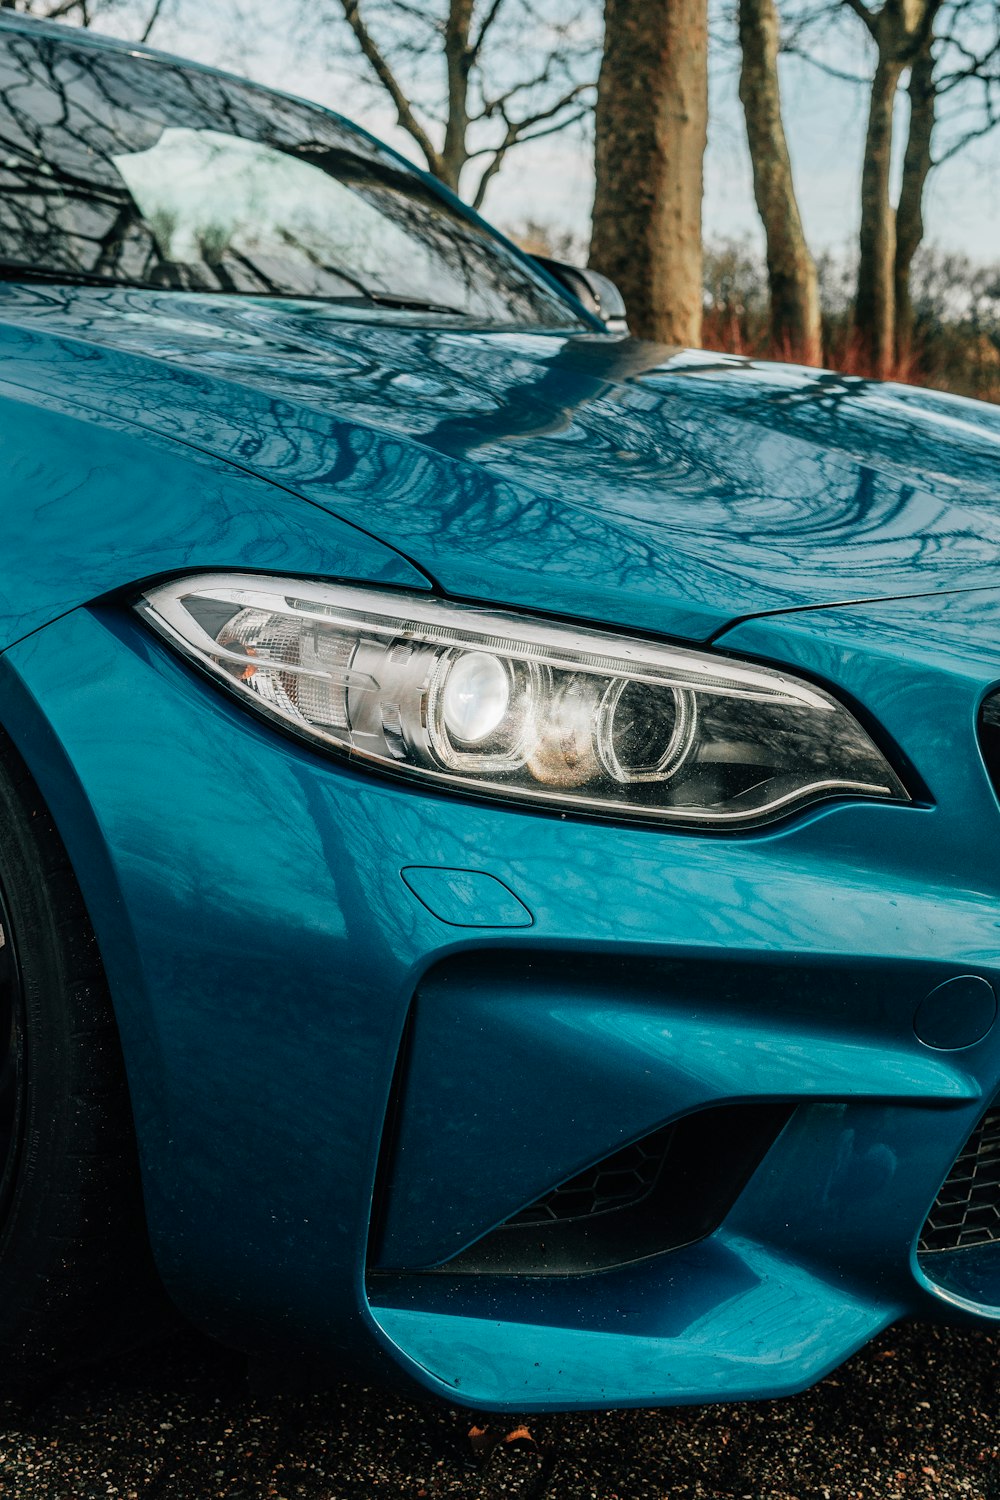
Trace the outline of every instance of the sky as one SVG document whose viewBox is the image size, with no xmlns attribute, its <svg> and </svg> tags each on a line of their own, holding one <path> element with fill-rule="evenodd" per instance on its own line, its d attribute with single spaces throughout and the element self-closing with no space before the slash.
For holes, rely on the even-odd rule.
<svg viewBox="0 0 1000 1500">
<path fill-rule="evenodd" d="M 165 49 L 245 73 L 261 82 L 313 99 L 351 117 L 413 159 L 419 158 L 410 137 L 396 125 L 392 108 L 380 100 L 367 81 L 364 62 L 341 27 L 330 24 L 335 56 L 322 58 L 288 32 L 288 0 L 175 0 L 175 8 L 158 27 L 152 42 Z M 859 177 L 865 129 L 866 92 L 859 86 L 833 78 L 804 60 L 787 59 L 782 76 L 785 120 L 806 233 L 814 252 L 850 253 L 857 230 Z M 503 229 L 514 230 L 533 220 L 586 245 L 593 190 L 591 144 L 581 129 L 519 148 L 490 187 L 483 212 Z M 946 250 L 963 252 L 981 264 L 1000 261 L 1000 128 L 931 175 L 925 207 L 928 242 Z M 705 162 L 704 234 L 709 242 L 735 238 L 762 247 L 737 86 L 735 56 L 719 47 L 712 61 L 710 143 Z"/>
</svg>

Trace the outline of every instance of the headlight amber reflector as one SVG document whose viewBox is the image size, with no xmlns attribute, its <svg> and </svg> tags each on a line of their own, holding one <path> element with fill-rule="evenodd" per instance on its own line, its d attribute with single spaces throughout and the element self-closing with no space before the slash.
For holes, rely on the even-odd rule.
<svg viewBox="0 0 1000 1500">
<path fill-rule="evenodd" d="M 427 597 L 287 579 L 225 574 L 195 576 L 147 590 L 136 606 L 151 625 L 247 704 L 350 760 L 449 788 L 561 809 L 706 827 L 758 826 L 806 803 L 835 796 L 909 800 L 885 758 L 850 712 L 827 693 L 783 673 L 705 653 L 511 613 L 458 605 Z"/>
</svg>

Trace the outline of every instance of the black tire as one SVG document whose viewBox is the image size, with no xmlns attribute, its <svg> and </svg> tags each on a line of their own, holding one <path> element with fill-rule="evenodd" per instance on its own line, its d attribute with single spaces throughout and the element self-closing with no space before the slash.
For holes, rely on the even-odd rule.
<svg viewBox="0 0 1000 1500">
<path fill-rule="evenodd" d="M 0 1124 L 0 1387 L 5 1395 L 21 1395 L 63 1369 L 142 1342 L 161 1319 L 165 1303 L 154 1275 L 146 1236 L 131 1115 L 117 1031 L 96 942 L 67 855 L 39 793 L 8 737 L 0 730 Z"/>
</svg>

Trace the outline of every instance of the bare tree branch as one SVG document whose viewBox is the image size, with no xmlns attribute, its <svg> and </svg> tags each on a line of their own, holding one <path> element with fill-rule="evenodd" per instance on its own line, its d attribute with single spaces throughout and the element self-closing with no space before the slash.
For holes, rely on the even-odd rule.
<svg viewBox="0 0 1000 1500">
<path fill-rule="evenodd" d="M 473 60 L 478 59 L 489 31 L 496 20 L 506 0 L 493 0 L 480 24 L 475 37 L 470 44 L 470 50 Z"/>
<path fill-rule="evenodd" d="M 164 3 L 164 0 L 155 0 L 145 25 L 139 38 L 140 43 L 147 42 L 161 15 Z"/>
<path fill-rule="evenodd" d="M 556 111 L 545 111 L 521 121 L 508 122 L 506 133 L 498 146 L 483 148 L 471 153 L 468 159 L 471 161 L 487 155 L 491 158 L 481 175 L 471 205 L 477 209 L 481 206 L 490 182 L 499 171 L 507 155 L 512 148 L 556 134 L 585 118 L 589 112 L 589 106 L 580 109 L 563 119 L 557 119 L 537 130 L 532 127 L 547 119 Z M 561 103 L 561 107 L 566 108 L 572 97 L 568 95 Z"/>
<path fill-rule="evenodd" d="M 359 0 L 340 0 L 345 16 L 363 54 L 396 107 L 399 124 L 408 132 L 423 152 L 430 170 L 440 176 L 442 165 L 441 156 L 418 120 L 402 88 L 382 52 L 373 39 L 360 14 Z"/>
<path fill-rule="evenodd" d="M 862 0 L 841 0 L 841 2 L 856 14 L 866 27 L 874 39 L 877 33 L 877 14 L 869 10 Z"/>
<path fill-rule="evenodd" d="M 475 181 L 473 201 L 478 205 L 511 150 L 528 140 L 576 125 L 590 106 L 599 47 L 597 0 L 339 0 L 339 5 L 370 70 L 373 83 L 392 100 L 399 122 L 420 148 L 431 171 L 457 192 L 467 163 L 477 159 L 481 164 Z"/>
<path fill-rule="evenodd" d="M 554 60 L 550 57 L 543 71 L 533 77 L 513 85 L 502 93 L 492 98 L 484 98 L 483 108 L 478 118 L 485 119 L 498 115 L 506 119 L 506 109 L 510 102 L 521 94 L 536 91 L 552 82 L 552 76 Z M 593 86 L 588 83 L 574 86 L 573 95 Z"/>
<path fill-rule="evenodd" d="M 481 175 L 471 205 L 478 210 L 482 205 L 490 182 L 499 171 L 508 152 L 517 140 L 517 133 L 512 127 L 508 127 L 508 131 L 500 145 L 494 150 L 492 158 Z"/>
<path fill-rule="evenodd" d="M 991 101 L 987 104 L 985 117 L 978 127 L 970 129 L 961 135 L 947 148 L 935 157 L 933 165 L 936 168 L 949 161 L 975 141 L 989 134 L 1000 125 L 1000 105 Z"/>
<path fill-rule="evenodd" d="M 792 43 L 785 43 L 781 49 L 783 55 L 795 57 L 828 76 L 837 80 L 861 86 L 869 86 L 870 78 L 864 75 L 852 73 L 839 68 L 816 56 L 811 52 Z"/>
<path fill-rule="evenodd" d="M 521 118 L 515 125 L 519 135 L 540 123 L 552 120 L 562 112 L 570 107 L 583 94 L 591 90 L 593 85 L 582 83 L 575 85 L 548 107 Z"/>
<path fill-rule="evenodd" d="M 590 107 L 588 106 L 580 109 L 566 118 L 554 122 L 545 128 L 538 130 L 526 129 L 518 135 L 517 144 L 526 144 L 559 133 L 570 126 L 583 120 L 590 114 Z"/>
</svg>

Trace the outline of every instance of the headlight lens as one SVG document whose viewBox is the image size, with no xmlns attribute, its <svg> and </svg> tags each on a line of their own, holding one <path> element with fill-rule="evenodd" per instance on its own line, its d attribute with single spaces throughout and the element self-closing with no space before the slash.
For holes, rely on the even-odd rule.
<svg viewBox="0 0 1000 1500">
<path fill-rule="evenodd" d="M 705 826 L 759 825 L 809 801 L 838 796 L 907 800 L 907 793 L 879 750 L 845 707 L 819 689 L 781 673 L 707 654 L 509 613 L 487 611 L 417 596 L 291 580 L 227 574 L 196 576 L 148 590 L 136 607 L 157 630 L 250 705 L 350 759 L 452 788 L 573 810 Z"/>
</svg>

